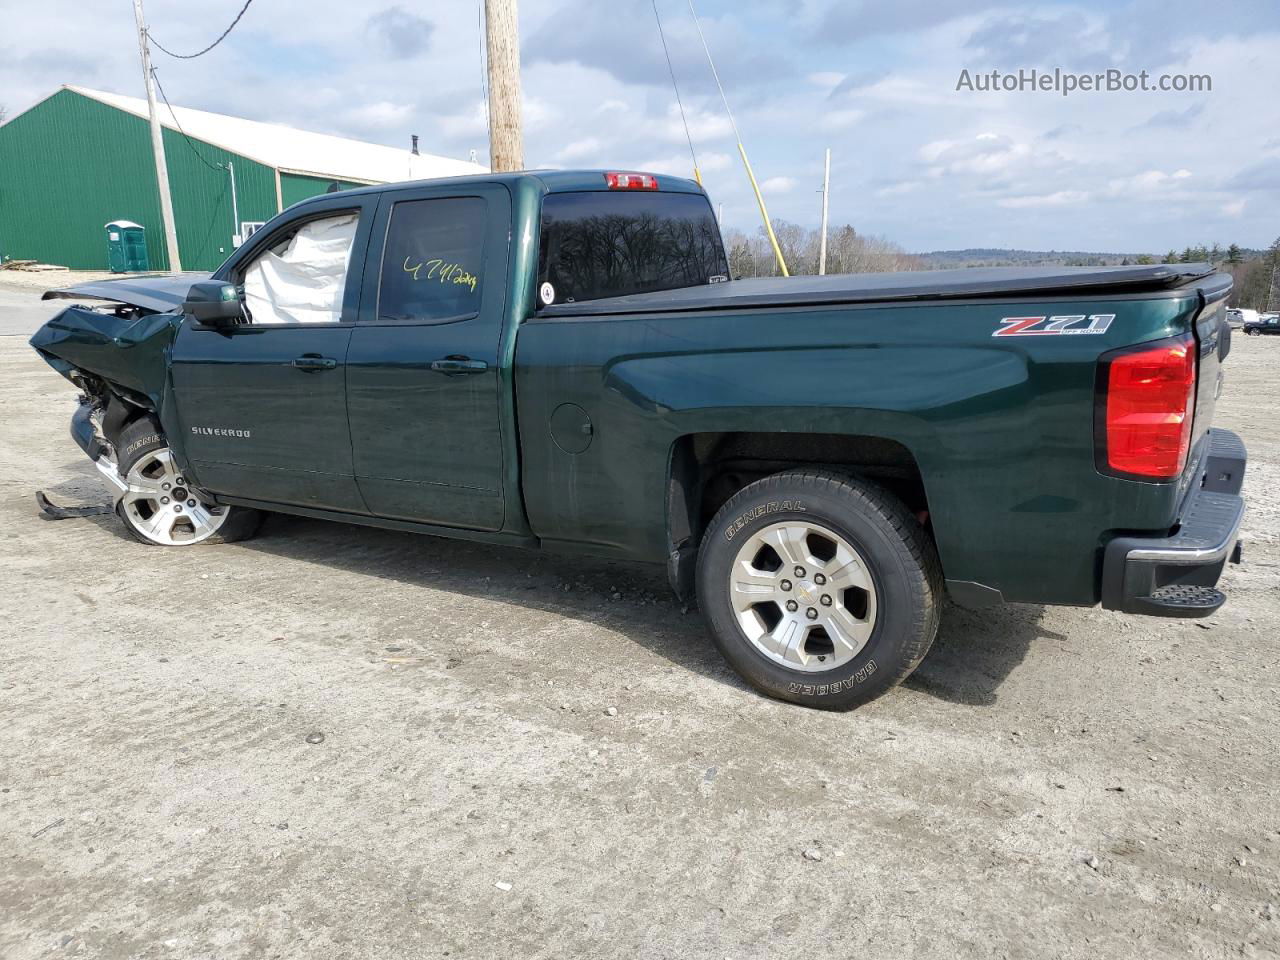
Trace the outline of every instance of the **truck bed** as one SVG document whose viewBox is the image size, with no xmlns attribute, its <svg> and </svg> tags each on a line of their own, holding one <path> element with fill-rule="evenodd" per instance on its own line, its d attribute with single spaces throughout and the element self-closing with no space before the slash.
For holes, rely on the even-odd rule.
<svg viewBox="0 0 1280 960">
<path fill-rule="evenodd" d="M 753 278 L 625 296 L 556 304 L 540 309 L 539 316 L 551 317 L 715 310 L 857 303 L 946 300 L 986 297 L 1128 294 L 1167 290 L 1213 273 L 1212 265 L 1205 263 L 1103 267 L 1001 267 L 839 275 Z"/>
</svg>

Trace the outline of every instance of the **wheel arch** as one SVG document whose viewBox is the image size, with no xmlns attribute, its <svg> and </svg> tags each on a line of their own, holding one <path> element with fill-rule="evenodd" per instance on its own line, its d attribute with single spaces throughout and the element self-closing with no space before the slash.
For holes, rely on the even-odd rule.
<svg viewBox="0 0 1280 960">
<path fill-rule="evenodd" d="M 903 502 L 930 534 L 928 494 L 923 473 L 914 452 L 898 439 L 868 434 L 802 433 L 751 431 L 720 431 L 682 434 L 671 443 L 666 490 L 667 559 L 668 575 L 673 590 L 683 602 L 692 599 L 699 544 L 707 525 L 718 509 L 739 490 L 762 477 L 801 467 L 822 467 L 874 480 Z"/>
</svg>

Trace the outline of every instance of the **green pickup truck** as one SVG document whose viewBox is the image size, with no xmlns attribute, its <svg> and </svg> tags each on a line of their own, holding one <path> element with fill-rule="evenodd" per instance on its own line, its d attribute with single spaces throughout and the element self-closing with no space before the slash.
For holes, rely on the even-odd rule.
<svg viewBox="0 0 1280 960">
<path fill-rule="evenodd" d="M 1224 312 L 1231 278 L 1195 264 L 1089 269 L 990 269 L 845 276 L 731 279 L 713 208 L 697 183 L 639 172 L 523 172 L 364 188 L 302 201 L 267 223 L 214 274 L 112 279 L 46 295 L 78 300 L 36 333 L 31 345 L 84 393 L 71 434 L 98 466 L 127 530 L 142 543 L 178 546 L 248 537 L 265 509 L 454 537 L 665 564 L 676 595 L 698 602 L 716 644 L 740 675 L 766 694 L 814 707 L 849 709 L 904 680 L 931 647 L 944 598 L 976 608 L 1008 601 L 1091 606 L 1164 617 L 1208 616 L 1226 599 L 1215 587 L 1226 561 L 1238 561 L 1245 449 L 1236 434 L 1210 427 L 1230 341 Z"/>
</svg>

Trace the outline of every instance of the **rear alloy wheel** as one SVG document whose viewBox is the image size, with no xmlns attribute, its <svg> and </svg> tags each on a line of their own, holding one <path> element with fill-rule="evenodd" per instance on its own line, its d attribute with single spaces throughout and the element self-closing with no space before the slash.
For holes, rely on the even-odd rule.
<svg viewBox="0 0 1280 960">
<path fill-rule="evenodd" d="M 937 632 L 943 585 L 936 549 L 924 529 L 903 503 L 874 482 L 829 470 L 815 468 L 784 472 L 750 483 L 727 501 L 707 526 L 698 555 L 697 598 L 715 643 L 730 665 L 755 688 L 773 697 L 821 709 L 848 710 L 875 698 L 906 678 L 926 654 Z"/>
<path fill-rule="evenodd" d="M 736 555 L 730 587 L 732 602 L 742 634 L 763 655 L 787 668 L 804 671 L 826 671 L 842 666 L 864 648 L 875 626 L 877 592 L 864 558 L 845 538 L 822 524 L 808 520 L 778 523 L 761 529 L 744 542 Z"/>
</svg>

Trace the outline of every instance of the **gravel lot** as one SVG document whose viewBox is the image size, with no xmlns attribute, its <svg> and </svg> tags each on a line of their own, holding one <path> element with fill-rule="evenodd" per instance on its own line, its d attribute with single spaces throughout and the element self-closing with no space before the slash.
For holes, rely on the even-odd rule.
<svg viewBox="0 0 1280 960">
<path fill-rule="evenodd" d="M 106 502 L 87 461 L 66 435 L 75 393 L 15 336 L 0 343 L 0 957 L 333 958 L 1199 957 L 1276 956 L 1280 937 L 1280 815 L 1276 811 L 1280 626 L 1280 338 L 1237 339 L 1218 422 L 1242 432 L 1251 451 L 1245 565 L 1226 574 L 1230 603 L 1208 622 L 1131 619 L 1101 611 L 1013 606 L 988 615 L 949 610 L 934 650 L 908 685 L 852 715 L 811 712 L 759 698 L 724 668 L 697 619 L 667 600 L 663 573 L 278 516 L 249 544 L 168 551 L 134 544 L 110 517 L 44 522 L 32 502 L 38 487 L 62 503 Z"/>
<path fill-rule="evenodd" d="M 40 301 L 40 295 L 44 290 L 100 278 L 96 275 L 77 272 L 59 271 L 53 279 L 49 273 L 36 273 L 28 274 L 17 271 L 5 271 L 0 277 L 0 336 L 13 336 L 24 335 L 28 337 L 46 321 L 67 305 L 56 301 Z M 38 284 L 31 279 L 38 278 Z"/>
</svg>

